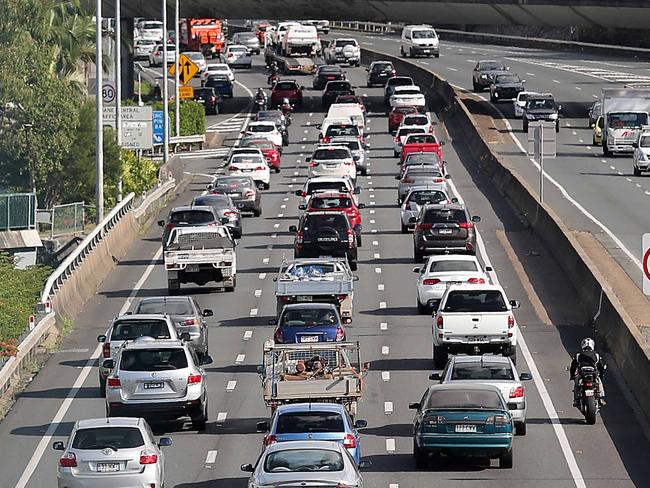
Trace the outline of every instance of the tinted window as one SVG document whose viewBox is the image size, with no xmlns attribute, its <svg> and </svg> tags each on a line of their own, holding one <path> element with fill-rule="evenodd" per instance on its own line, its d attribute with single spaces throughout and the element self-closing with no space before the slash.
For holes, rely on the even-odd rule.
<svg viewBox="0 0 650 488">
<path fill-rule="evenodd" d="M 650 136 L 648 135 L 644 135 L 640 138 L 639 145 L 641 147 L 650 147 Z"/>
<path fill-rule="evenodd" d="M 333 214 L 331 215 L 307 215 L 304 226 L 304 230 L 317 230 L 325 228 L 348 229 L 348 220 L 346 216 L 341 214 Z"/>
<path fill-rule="evenodd" d="M 518 83 L 521 81 L 519 77 L 515 75 L 501 75 L 496 77 L 498 78 L 496 79 L 497 83 Z"/>
<path fill-rule="evenodd" d="M 210 88 L 197 88 L 195 89 L 194 90 L 194 97 L 197 98 L 203 98 L 205 99 L 214 96 L 214 90 Z"/>
<path fill-rule="evenodd" d="M 354 40 L 350 40 L 336 40 L 335 42 L 336 47 L 343 47 L 348 45 L 357 46 L 357 42 Z"/>
<path fill-rule="evenodd" d="M 327 89 L 327 90 L 336 91 L 342 91 L 351 90 L 351 86 L 348 82 L 340 81 L 338 81 L 333 82 L 328 82 Z"/>
<path fill-rule="evenodd" d="M 418 111 L 415 108 L 411 107 L 398 107 L 393 110 L 393 112 L 403 114 L 410 114 Z"/>
<path fill-rule="evenodd" d="M 262 149 L 271 149 L 275 148 L 275 145 L 270 141 L 261 139 L 259 140 L 258 140 L 246 142 L 246 145 L 250 147 L 254 147 Z"/>
<path fill-rule="evenodd" d="M 413 30 L 412 33 L 412 38 L 415 39 L 432 39 L 436 37 L 436 35 L 435 31 L 431 30 Z"/>
<path fill-rule="evenodd" d="M 496 62 L 482 62 L 484 63 L 479 63 L 479 69 L 482 70 L 504 70 L 507 68 L 502 63 Z"/>
<path fill-rule="evenodd" d="M 286 310 L 282 317 L 281 325 L 285 327 L 298 327 L 321 326 L 339 325 L 337 314 L 332 309 L 326 308 L 328 309 L 294 309 Z"/>
<path fill-rule="evenodd" d="M 119 368 L 125 371 L 158 371 L 182 369 L 187 367 L 188 363 L 185 351 L 182 349 L 163 348 L 165 349 L 158 349 L 126 350 L 122 352 Z"/>
<path fill-rule="evenodd" d="M 390 79 L 389 79 L 387 83 L 388 86 L 396 86 L 413 85 L 413 81 L 412 78 L 408 77 L 395 77 Z"/>
<path fill-rule="evenodd" d="M 338 141 L 334 140 L 332 142 L 338 145 L 343 145 L 347 146 L 350 150 L 351 151 L 358 151 L 362 149 L 360 146 L 360 142 L 358 140 L 348 141 Z"/>
<path fill-rule="evenodd" d="M 344 467 L 344 462 L 340 453 L 335 451 L 322 449 L 293 449 L 289 450 L 282 450 L 270 453 L 266 457 L 264 464 L 264 472 L 307 472 L 318 471 L 323 472 L 342 471 Z"/>
<path fill-rule="evenodd" d="M 277 423 L 276 430 L 277 434 L 336 432 L 344 432 L 344 424 L 342 416 L 338 413 L 318 412 L 289 412 L 279 416 Z"/>
<path fill-rule="evenodd" d="M 372 71 L 375 72 L 391 71 L 394 69 L 392 64 L 390 63 L 375 63 L 374 65 L 373 63 Z"/>
<path fill-rule="evenodd" d="M 443 261 L 433 261 L 429 269 L 430 272 L 474 272 L 478 271 L 476 263 L 472 261 L 460 260 L 456 261 L 452 260 L 445 260 Z"/>
<path fill-rule="evenodd" d="M 334 73 L 336 74 L 340 74 L 342 73 L 342 69 L 338 66 L 333 66 L 335 65 L 327 66 L 328 65 L 319 67 L 319 74 L 322 73 L 326 73 L 330 74 Z"/>
<path fill-rule="evenodd" d="M 195 197 L 193 203 L 196 205 L 202 205 L 211 206 L 217 208 L 230 207 L 231 203 L 230 197 L 223 195 L 207 195 L 203 196 Z"/>
<path fill-rule="evenodd" d="M 424 164 L 430 164 L 435 165 L 439 164 L 440 160 L 436 153 L 411 153 L 407 155 L 404 165 L 409 165 Z"/>
<path fill-rule="evenodd" d="M 466 223 L 467 219 L 464 210 L 458 209 L 442 209 L 436 210 L 432 209 L 428 209 L 425 214 L 423 220 L 424 223 L 429 223 L 433 224 L 440 223 Z"/>
<path fill-rule="evenodd" d="M 197 224 L 206 224 L 210 223 L 214 221 L 214 217 L 212 212 L 201 210 L 188 210 L 186 211 L 180 211 L 172 213 L 169 219 L 170 223 L 179 224 L 188 224 L 192 225 Z"/>
<path fill-rule="evenodd" d="M 432 190 L 428 190 L 424 191 L 419 191 L 415 193 L 412 193 L 407 202 L 414 202 L 419 205 L 430 204 L 437 204 L 442 202 L 447 201 L 447 197 L 442 191 Z"/>
<path fill-rule="evenodd" d="M 526 105 L 526 109 L 539 109 L 554 110 L 555 106 L 554 100 L 549 98 L 529 98 Z"/>
<path fill-rule="evenodd" d="M 320 198 L 313 198 L 310 203 L 310 208 L 318 210 L 326 209 L 339 208 L 352 208 L 352 200 L 347 197 L 338 197 L 324 198 L 318 197 Z"/>
<path fill-rule="evenodd" d="M 423 128 L 417 127 L 412 127 L 408 128 L 403 128 L 399 129 L 398 133 L 398 137 L 403 137 L 409 134 L 419 133 L 423 133 L 425 132 Z"/>
<path fill-rule="evenodd" d="M 434 136 L 429 134 L 423 134 L 421 135 L 412 135 L 407 138 L 405 142 L 407 144 L 434 144 L 437 142 Z"/>
<path fill-rule="evenodd" d="M 253 124 L 249 126 L 247 130 L 254 133 L 258 133 L 271 132 L 275 130 L 276 129 L 274 125 L 266 124 Z"/>
<path fill-rule="evenodd" d="M 225 177 L 223 178 L 219 178 L 215 183 L 215 187 L 220 188 L 229 188 L 246 187 L 250 188 L 254 186 L 254 181 L 249 177 Z"/>
<path fill-rule="evenodd" d="M 429 119 L 425 116 L 408 116 L 403 120 L 404 125 L 425 125 L 429 124 Z"/>
<path fill-rule="evenodd" d="M 129 449 L 139 447 L 144 445 L 144 440 L 139 429 L 135 427 L 100 427 L 96 428 L 81 429 L 76 432 L 72 444 L 72 448 L 83 450 L 99 450 L 108 447 L 113 447 L 119 449 Z"/>
<path fill-rule="evenodd" d="M 231 47 L 227 49 L 230 51 L 228 52 L 239 53 L 247 53 L 247 49 L 244 47 Z"/>
<path fill-rule="evenodd" d="M 165 321 L 159 320 L 122 320 L 115 322 L 111 335 L 111 340 L 132 340 L 139 337 L 148 336 L 157 339 L 171 339 L 170 335 L 168 325 Z"/>
<path fill-rule="evenodd" d="M 299 89 L 295 82 L 291 82 L 281 81 L 277 83 L 276 84 L 274 89 L 277 90 L 295 90 Z"/>
<path fill-rule="evenodd" d="M 400 90 L 395 92 L 395 95 L 418 95 L 422 93 L 419 90 L 415 89 L 407 89 L 405 90 Z"/>
<path fill-rule="evenodd" d="M 332 125 L 328 127 L 325 135 L 329 137 L 348 136 L 359 136 L 359 128 L 355 125 Z"/>
<path fill-rule="evenodd" d="M 136 313 L 141 314 L 157 314 L 166 313 L 172 315 L 193 315 L 194 311 L 189 301 L 190 300 L 163 300 L 165 299 L 155 300 L 152 299 L 141 302 L 137 308 Z"/>
<path fill-rule="evenodd" d="M 514 381 L 514 376 L 509 363 L 493 363 L 482 361 L 479 363 L 471 363 L 457 362 L 453 367 L 451 378 L 453 380 L 501 380 Z"/>
<path fill-rule="evenodd" d="M 447 407 L 456 408 L 464 408 L 481 407 L 490 408 L 503 409 L 503 404 L 497 391 L 468 389 L 466 390 L 446 390 L 442 389 L 433 392 L 429 397 L 424 408 L 443 408 Z"/>
<path fill-rule="evenodd" d="M 445 304 L 444 312 L 502 312 L 507 311 L 507 307 L 501 292 L 497 290 L 459 290 L 450 292 Z"/>
<path fill-rule="evenodd" d="M 349 191 L 346 187 L 340 183 L 336 182 L 309 182 L 306 193 L 310 195 L 316 192 L 327 190 L 342 191 Z"/>
<path fill-rule="evenodd" d="M 259 155 L 247 154 L 237 155 L 233 156 L 232 161 L 231 159 L 231 164 L 263 164 L 263 159 Z"/>
<path fill-rule="evenodd" d="M 337 159 L 345 159 L 350 157 L 349 150 L 340 148 L 342 149 L 317 149 L 314 153 L 312 159 L 314 160 Z"/>
</svg>

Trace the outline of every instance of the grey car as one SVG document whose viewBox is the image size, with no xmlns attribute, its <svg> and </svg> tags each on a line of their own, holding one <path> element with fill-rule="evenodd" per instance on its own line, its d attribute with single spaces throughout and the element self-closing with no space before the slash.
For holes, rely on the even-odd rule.
<svg viewBox="0 0 650 488">
<path fill-rule="evenodd" d="M 75 421 L 67 443 L 59 441 L 52 443 L 53 450 L 62 451 L 57 470 L 57 483 L 59 488 L 111 488 L 119 486 L 152 486 L 159 487 L 164 486 L 165 475 L 164 454 L 161 448 L 172 445 L 172 438 L 162 437 L 156 442 L 151 429 L 143 418 L 117 418 L 100 418 Z"/>
<path fill-rule="evenodd" d="M 493 60 L 481 60 L 475 65 L 472 76 L 473 91 L 482 91 L 490 87 L 496 75 L 506 73 L 510 69 L 501 62 Z"/>
<path fill-rule="evenodd" d="M 207 188 L 214 194 L 226 194 L 230 196 L 233 202 L 241 212 L 250 212 L 256 217 L 262 215 L 261 193 L 258 189 L 254 180 L 249 176 L 220 176 Z"/>
<path fill-rule="evenodd" d="M 440 166 L 426 165 L 411 165 L 406 167 L 401 177 L 399 175 L 395 177 L 399 182 L 398 187 L 397 204 L 401 205 L 409 191 L 414 187 L 429 186 L 442 186 L 448 192 L 446 181 L 450 176 L 444 175 Z"/>
<path fill-rule="evenodd" d="M 265 450 L 261 454 L 255 465 L 249 464 L 240 465 L 243 472 L 252 472 L 248 486 L 252 488 L 265 487 L 294 486 L 308 486 L 362 488 L 363 482 L 359 470 L 371 466 L 370 461 L 361 460 L 358 467 L 352 456 L 343 445 L 337 442 L 309 440 L 311 441 L 290 441 L 272 444 Z"/>
<path fill-rule="evenodd" d="M 205 430 L 208 418 L 207 377 L 205 370 L 200 366 L 213 363 L 209 355 L 203 356 L 200 360 L 192 348 L 184 342 L 176 340 L 157 341 L 144 337 L 123 344 L 115 360 L 109 359 L 104 361 L 105 367 L 112 367 L 112 372 L 107 379 L 106 398 L 106 416 L 131 416 L 149 418 L 157 420 L 175 420 L 181 417 L 190 417 L 193 429 L 201 431 Z"/>
<path fill-rule="evenodd" d="M 162 340 L 171 339 L 181 339 L 178 331 L 170 315 L 152 314 L 137 314 L 127 313 L 113 319 L 106 333 L 97 337 L 98 342 L 102 344 L 102 352 L 99 364 L 99 378 L 100 392 L 104 397 L 106 388 L 106 380 L 112 369 L 104 367 L 103 360 L 116 358 L 119 351 L 124 342 L 134 340 L 140 337 L 149 337 Z"/>
<path fill-rule="evenodd" d="M 328 145 L 333 145 L 335 144 L 347 146 L 352 154 L 352 157 L 357 168 L 357 173 L 365 177 L 368 173 L 368 164 L 370 157 L 370 145 L 366 143 L 361 142 L 358 137 L 350 137 L 341 136 L 330 138 Z"/>
<path fill-rule="evenodd" d="M 221 223 L 228 227 L 234 239 L 241 239 L 242 235 L 242 229 L 241 214 L 239 210 L 232 200 L 231 197 L 225 194 L 208 194 L 195 197 L 192 202 L 192 206 L 209 206 L 213 208 L 221 220 Z"/>
<path fill-rule="evenodd" d="M 188 343 L 192 346 L 200 357 L 208 354 L 208 328 L 204 318 L 213 316 L 213 311 L 210 309 L 202 309 L 194 298 L 187 296 L 176 296 L 172 297 L 163 296 L 159 297 L 151 297 L 143 298 L 138 304 L 135 309 L 135 314 L 166 314 L 170 316 L 177 329 L 179 336 L 186 333 L 190 335 Z"/>
<path fill-rule="evenodd" d="M 233 44 L 243 45 L 247 47 L 251 53 L 260 54 L 261 50 L 260 42 L 255 33 L 251 32 L 243 32 L 239 33 L 235 33 L 233 36 Z"/>
</svg>

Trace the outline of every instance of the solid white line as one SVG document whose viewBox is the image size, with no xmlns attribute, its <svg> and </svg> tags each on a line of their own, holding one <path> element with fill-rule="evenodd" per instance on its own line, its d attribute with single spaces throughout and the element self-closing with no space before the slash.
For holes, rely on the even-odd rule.
<svg viewBox="0 0 650 488">
<path fill-rule="evenodd" d="M 214 464 L 216 461 L 217 456 L 218 452 L 217 450 L 209 450 L 207 454 L 205 464 Z"/>
<path fill-rule="evenodd" d="M 226 391 L 231 392 L 236 388 L 237 381 L 236 380 L 232 380 L 227 382 Z"/>
<path fill-rule="evenodd" d="M 50 423 L 48 428 L 38 444 L 34 452 L 16 485 L 15 488 L 25 488 L 34 472 L 41 460 L 46 449 L 49 445 L 59 424 L 63 419 L 67 413 L 73 401 L 93 368 L 95 363 L 101 352 L 102 346 L 100 343 L 93 352 L 91 356 L 81 370 L 75 382 Z M 160 247 L 138 281 L 134 286 L 132 292 L 124 303 L 118 315 L 123 315 L 130 307 L 133 301 L 155 267 L 162 254 L 162 247 Z"/>
</svg>

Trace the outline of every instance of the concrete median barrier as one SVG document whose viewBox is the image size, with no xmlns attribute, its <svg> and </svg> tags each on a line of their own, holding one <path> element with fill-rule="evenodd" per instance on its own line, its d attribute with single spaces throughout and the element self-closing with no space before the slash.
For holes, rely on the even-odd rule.
<svg viewBox="0 0 650 488">
<path fill-rule="evenodd" d="M 445 79 L 410 61 L 388 54 L 363 48 L 362 55 L 364 65 L 376 60 L 392 60 L 399 74 L 409 76 L 426 91 L 430 103 L 434 104 L 450 135 L 455 141 L 463 143 L 498 190 L 527 222 L 564 271 L 580 297 L 585 314 L 585 323 L 593 323 L 599 339 L 612 354 L 623 377 L 634 394 L 646 417 L 650 419 L 650 347 L 618 297 L 600 271 L 603 266 L 602 262 L 596 263 L 587 253 L 575 233 L 571 231 L 550 207 L 538 203 L 536 193 L 520 175 L 501 160 L 482 136 L 472 115 L 453 88 Z"/>
</svg>

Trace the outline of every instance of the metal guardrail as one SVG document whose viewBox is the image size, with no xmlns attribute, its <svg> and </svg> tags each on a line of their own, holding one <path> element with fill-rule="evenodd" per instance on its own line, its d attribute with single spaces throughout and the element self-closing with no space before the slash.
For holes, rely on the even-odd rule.
<svg viewBox="0 0 650 488">
<path fill-rule="evenodd" d="M 142 216 L 146 215 L 152 205 L 176 186 L 176 179 L 171 178 L 154 189 L 145 195 L 142 201 L 138 207 L 133 209 L 134 215 L 136 219 L 140 219 Z"/>
<path fill-rule="evenodd" d="M 363 31 L 385 33 L 391 33 L 395 32 L 395 27 L 400 28 L 404 25 L 402 24 L 382 23 L 354 21 L 330 21 L 330 28 L 334 28 Z"/>
</svg>

